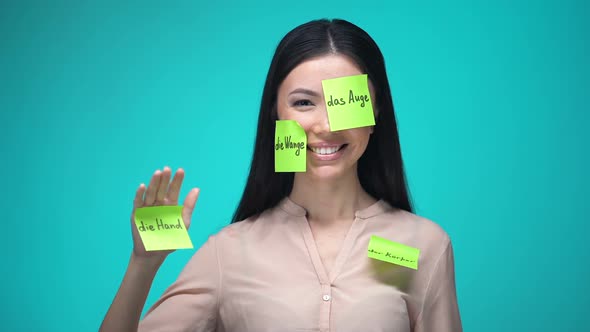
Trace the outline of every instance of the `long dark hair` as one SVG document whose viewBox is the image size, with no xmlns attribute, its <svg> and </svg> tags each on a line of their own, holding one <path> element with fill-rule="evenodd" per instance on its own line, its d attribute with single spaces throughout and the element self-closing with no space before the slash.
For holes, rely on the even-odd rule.
<svg viewBox="0 0 590 332">
<path fill-rule="evenodd" d="M 365 191 L 375 198 L 383 200 L 395 207 L 412 212 L 403 166 L 398 133 L 391 94 L 382 53 L 372 38 L 364 30 L 349 22 L 337 19 L 331 20 L 322 19 L 309 22 L 299 26 L 288 33 L 278 45 L 271 63 L 262 95 L 255 146 L 249 174 L 242 198 L 233 217 L 232 224 L 258 214 L 274 206 L 291 192 L 294 178 L 294 173 L 275 173 L 274 168 L 274 152 L 273 147 L 275 123 L 278 118 L 276 105 L 278 88 L 287 75 L 298 65 L 306 60 L 328 54 L 341 54 L 349 57 L 366 73 L 373 84 L 376 93 L 374 105 L 378 111 L 375 128 L 368 142 L 367 149 L 358 161 L 358 174 L 360 182 Z"/>
</svg>

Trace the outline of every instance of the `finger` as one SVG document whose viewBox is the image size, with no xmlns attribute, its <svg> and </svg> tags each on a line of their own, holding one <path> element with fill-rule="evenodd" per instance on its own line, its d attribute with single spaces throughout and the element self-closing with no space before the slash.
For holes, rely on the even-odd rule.
<svg viewBox="0 0 590 332">
<path fill-rule="evenodd" d="M 146 188 L 145 184 L 141 183 L 136 192 L 135 198 L 133 204 L 134 208 L 139 208 L 143 206 L 144 202 L 144 194 L 146 190 Z"/>
<path fill-rule="evenodd" d="M 144 206 L 148 206 L 153 205 L 154 202 L 156 198 L 156 194 L 160 183 L 161 175 L 161 171 L 157 170 L 153 175 L 147 189 L 145 196 L 144 202 Z"/>
<path fill-rule="evenodd" d="M 160 183 L 156 194 L 156 204 L 164 204 L 164 199 L 165 199 L 168 188 L 171 175 L 171 170 L 170 168 L 166 166 L 163 170 L 161 177 Z"/>
<path fill-rule="evenodd" d="M 185 199 L 183 208 L 182 212 L 182 216 L 186 227 L 187 225 L 187 228 L 190 223 L 191 217 L 201 190 L 198 188 L 193 188 L 187 195 L 186 199 Z"/>
<path fill-rule="evenodd" d="M 181 187 L 184 177 L 185 174 L 183 169 L 179 168 L 176 172 L 172 181 L 169 187 L 166 199 L 172 203 L 170 204 L 177 204 L 180 191 Z"/>
</svg>

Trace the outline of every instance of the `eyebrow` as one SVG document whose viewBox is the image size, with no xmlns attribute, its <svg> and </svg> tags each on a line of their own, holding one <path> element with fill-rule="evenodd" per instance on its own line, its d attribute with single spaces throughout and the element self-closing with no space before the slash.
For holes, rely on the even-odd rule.
<svg viewBox="0 0 590 332">
<path fill-rule="evenodd" d="M 319 94 L 316 92 L 312 90 L 301 88 L 297 88 L 289 93 L 289 95 L 290 95 L 298 93 L 306 94 L 311 96 L 318 97 L 319 97 Z"/>
</svg>

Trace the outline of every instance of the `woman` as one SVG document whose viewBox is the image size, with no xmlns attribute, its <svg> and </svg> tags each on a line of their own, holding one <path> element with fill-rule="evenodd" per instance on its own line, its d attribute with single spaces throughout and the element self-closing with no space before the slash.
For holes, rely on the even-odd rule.
<svg viewBox="0 0 590 332">
<path fill-rule="evenodd" d="M 146 252 L 134 226 L 132 226 L 134 248 L 126 275 L 101 328 L 105 331 L 213 331 L 462 331 L 456 298 L 452 245 L 447 234 L 436 224 L 413 214 L 408 197 L 391 95 L 382 54 L 376 44 L 363 30 L 348 22 L 340 20 L 319 20 L 304 24 L 289 32 L 280 43 L 273 58 L 263 93 L 254 154 L 246 188 L 231 225 L 209 239 L 194 255 L 176 281 L 153 306 L 141 323 L 139 318 L 153 278 L 164 259 L 171 252 Z M 367 73 L 376 121 L 376 125 L 330 132 L 321 80 Z M 307 171 L 300 173 L 275 173 L 273 158 L 274 125 L 276 120 L 296 120 L 307 133 Z M 167 168 L 154 174 L 148 187 L 139 186 L 133 206 L 176 205 L 184 172 L 178 169 L 170 185 L 171 170 Z M 420 250 L 417 270 L 367 257 L 367 247 L 373 234 Z M 198 196 L 198 189 L 192 189 L 184 202 L 183 217 L 187 228 Z"/>
</svg>

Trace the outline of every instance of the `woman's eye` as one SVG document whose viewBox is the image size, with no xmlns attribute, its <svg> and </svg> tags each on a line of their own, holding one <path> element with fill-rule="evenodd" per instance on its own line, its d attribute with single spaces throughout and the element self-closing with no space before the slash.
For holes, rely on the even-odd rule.
<svg viewBox="0 0 590 332">
<path fill-rule="evenodd" d="M 293 103 L 293 106 L 296 107 L 300 106 L 303 107 L 309 106 L 313 106 L 313 104 L 310 100 L 304 99 L 302 100 L 298 100 Z"/>
</svg>

